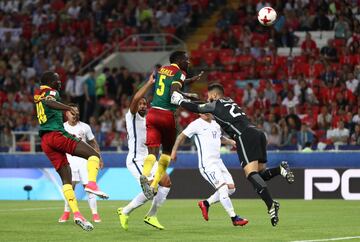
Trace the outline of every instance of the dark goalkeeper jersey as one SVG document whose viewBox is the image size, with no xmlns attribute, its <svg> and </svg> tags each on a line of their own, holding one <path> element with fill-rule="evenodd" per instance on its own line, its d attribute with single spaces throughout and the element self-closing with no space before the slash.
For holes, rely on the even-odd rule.
<svg viewBox="0 0 360 242">
<path fill-rule="evenodd" d="M 239 135 L 248 127 L 255 127 L 251 122 L 247 116 L 243 111 L 232 99 L 228 98 L 224 98 L 211 102 L 203 104 L 197 104 L 187 101 L 182 101 L 181 106 L 188 110 L 192 112 L 201 113 L 212 113 L 215 119 L 221 127 L 227 134 L 233 138 L 238 135 Z"/>
</svg>

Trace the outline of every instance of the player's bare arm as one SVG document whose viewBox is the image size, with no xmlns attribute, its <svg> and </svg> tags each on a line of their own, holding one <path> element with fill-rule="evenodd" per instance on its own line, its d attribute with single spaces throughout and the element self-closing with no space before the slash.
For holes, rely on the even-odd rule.
<svg viewBox="0 0 360 242">
<path fill-rule="evenodd" d="M 201 71 L 199 74 L 194 76 L 190 78 L 185 79 L 185 82 L 191 83 L 197 81 L 199 81 L 204 73 L 204 71 Z"/>
<path fill-rule="evenodd" d="M 187 137 L 185 134 L 181 133 L 180 136 L 179 134 L 172 149 L 171 156 L 171 160 L 176 161 L 177 157 L 177 151 L 180 145 L 183 144 L 183 143 Z"/>
<path fill-rule="evenodd" d="M 236 147 L 236 143 L 235 141 L 224 136 L 222 136 L 221 139 L 221 143 L 225 145 L 230 145 L 228 146 Z"/>
<path fill-rule="evenodd" d="M 130 104 L 130 112 L 133 114 L 137 113 L 139 102 L 146 94 L 151 88 L 155 82 L 154 73 L 152 73 L 146 83 L 137 91 L 132 100 Z"/>
<path fill-rule="evenodd" d="M 96 140 L 97 139 L 91 139 L 93 140 L 89 140 L 87 143 L 93 148 L 100 154 L 100 149 L 98 144 Z M 100 155 L 100 161 L 99 165 L 101 169 L 104 167 L 104 164 L 102 159 Z"/>
<path fill-rule="evenodd" d="M 199 95 L 196 93 L 186 93 L 181 91 L 182 85 L 181 86 L 180 82 L 176 82 L 172 84 L 171 89 L 171 94 L 172 96 L 175 91 L 182 94 L 185 97 L 190 99 L 194 99 L 198 100 L 199 99 Z"/>
<path fill-rule="evenodd" d="M 50 96 L 49 96 L 42 100 L 42 102 L 50 108 L 60 110 L 66 111 L 70 111 L 71 113 L 76 114 L 77 112 L 76 108 L 72 107 L 57 101 L 55 99 Z"/>
</svg>

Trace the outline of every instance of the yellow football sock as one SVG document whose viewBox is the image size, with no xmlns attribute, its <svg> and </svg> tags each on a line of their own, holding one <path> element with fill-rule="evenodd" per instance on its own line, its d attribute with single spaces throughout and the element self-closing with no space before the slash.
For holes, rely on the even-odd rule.
<svg viewBox="0 0 360 242">
<path fill-rule="evenodd" d="M 73 188 L 71 184 L 64 184 L 63 187 L 63 193 L 73 213 L 78 212 L 79 212 L 79 210 L 77 202 Z"/>
<path fill-rule="evenodd" d="M 166 171 L 166 170 L 170 163 L 171 157 L 169 156 L 170 155 L 162 154 L 158 162 L 158 167 L 153 180 L 151 186 L 152 187 L 156 189 L 157 189 L 158 185 L 158 184 L 162 178 Z"/>
<path fill-rule="evenodd" d="M 147 177 L 150 176 L 151 171 L 156 161 L 156 156 L 152 154 L 150 154 L 145 158 L 144 162 L 142 174 Z"/>
<path fill-rule="evenodd" d="M 98 175 L 100 159 L 96 156 L 90 156 L 88 159 L 87 165 L 88 173 L 88 180 L 91 182 L 96 182 L 97 176 Z"/>
</svg>

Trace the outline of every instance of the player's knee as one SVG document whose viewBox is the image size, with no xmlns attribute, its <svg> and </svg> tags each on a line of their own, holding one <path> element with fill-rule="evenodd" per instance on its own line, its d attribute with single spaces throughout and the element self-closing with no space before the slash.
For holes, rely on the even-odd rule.
<svg viewBox="0 0 360 242">
<path fill-rule="evenodd" d="M 233 188 L 229 188 L 228 186 L 228 195 L 230 196 L 235 193 L 236 189 L 233 185 Z"/>
<path fill-rule="evenodd" d="M 90 156 L 88 157 L 95 156 L 100 159 L 100 155 L 97 151 L 93 150 Z"/>
<path fill-rule="evenodd" d="M 229 190 L 230 189 L 235 189 L 235 185 L 233 184 L 227 184 Z"/>
<path fill-rule="evenodd" d="M 220 197 L 221 197 L 225 198 L 229 196 L 229 190 L 227 185 L 225 184 L 221 185 L 218 189 L 218 193 L 219 191 Z"/>
<path fill-rule="evenodd" d="M 165 174 L 159 184 L 160 186 L 170 188 L 172 184 L 171 181 L 170 177 L 166 174 L 166 176 Z"/>
</svg>

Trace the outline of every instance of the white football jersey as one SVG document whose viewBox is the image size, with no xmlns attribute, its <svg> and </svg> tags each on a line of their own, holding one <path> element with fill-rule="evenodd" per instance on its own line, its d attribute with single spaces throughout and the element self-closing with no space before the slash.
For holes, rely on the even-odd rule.
<svg viewBox="0 0 360 242">
<path fill-rule="evenodd" d="M 189 124 L 185 130 L 183 130 L 183 134 L 190 138 L 194 136 L 194 140 L 197 147 L 199 164 L 199 168 L 203 168 L 215 162 L 222 162 L 220 157 L 221 139 L 221 135 L 222 137 L 220 126 L 213 119 L 210 123 L 200 118 L 198 118 Z"/>
<path fill-rule="evenodd" d="M 145 146 L 146 140 L 146 119 L 137 113 L 136 114 L 132 114 L 130 110 L 126 113 L 125 120 L 126 118 L 126 127 L 128 135 L 128 145 L 129 151 L 128 155 L 127 162 L 130 162 L 134 160 L 142 160 L 148 155 L 148 151 L 146 145 Z"/>
<path fill-rule="evenodd" d="M 79 121 L 75 126 L 72 126 L 67 122 L 64 123 L 64 129 L 69 133 L 75 136 L 80 139 L 84 142 L 87 142 L 94 139 L 95 137 L 93 134 L 89 125 L 83 122 Z M 84 159 L 76 156 L 69 155 L 71 154 L 66 154 L 67 156 L 67 158 L 70 164 L 73 162 L 78 161 L 84 161 L 88 162 Z"/>
</svg>

